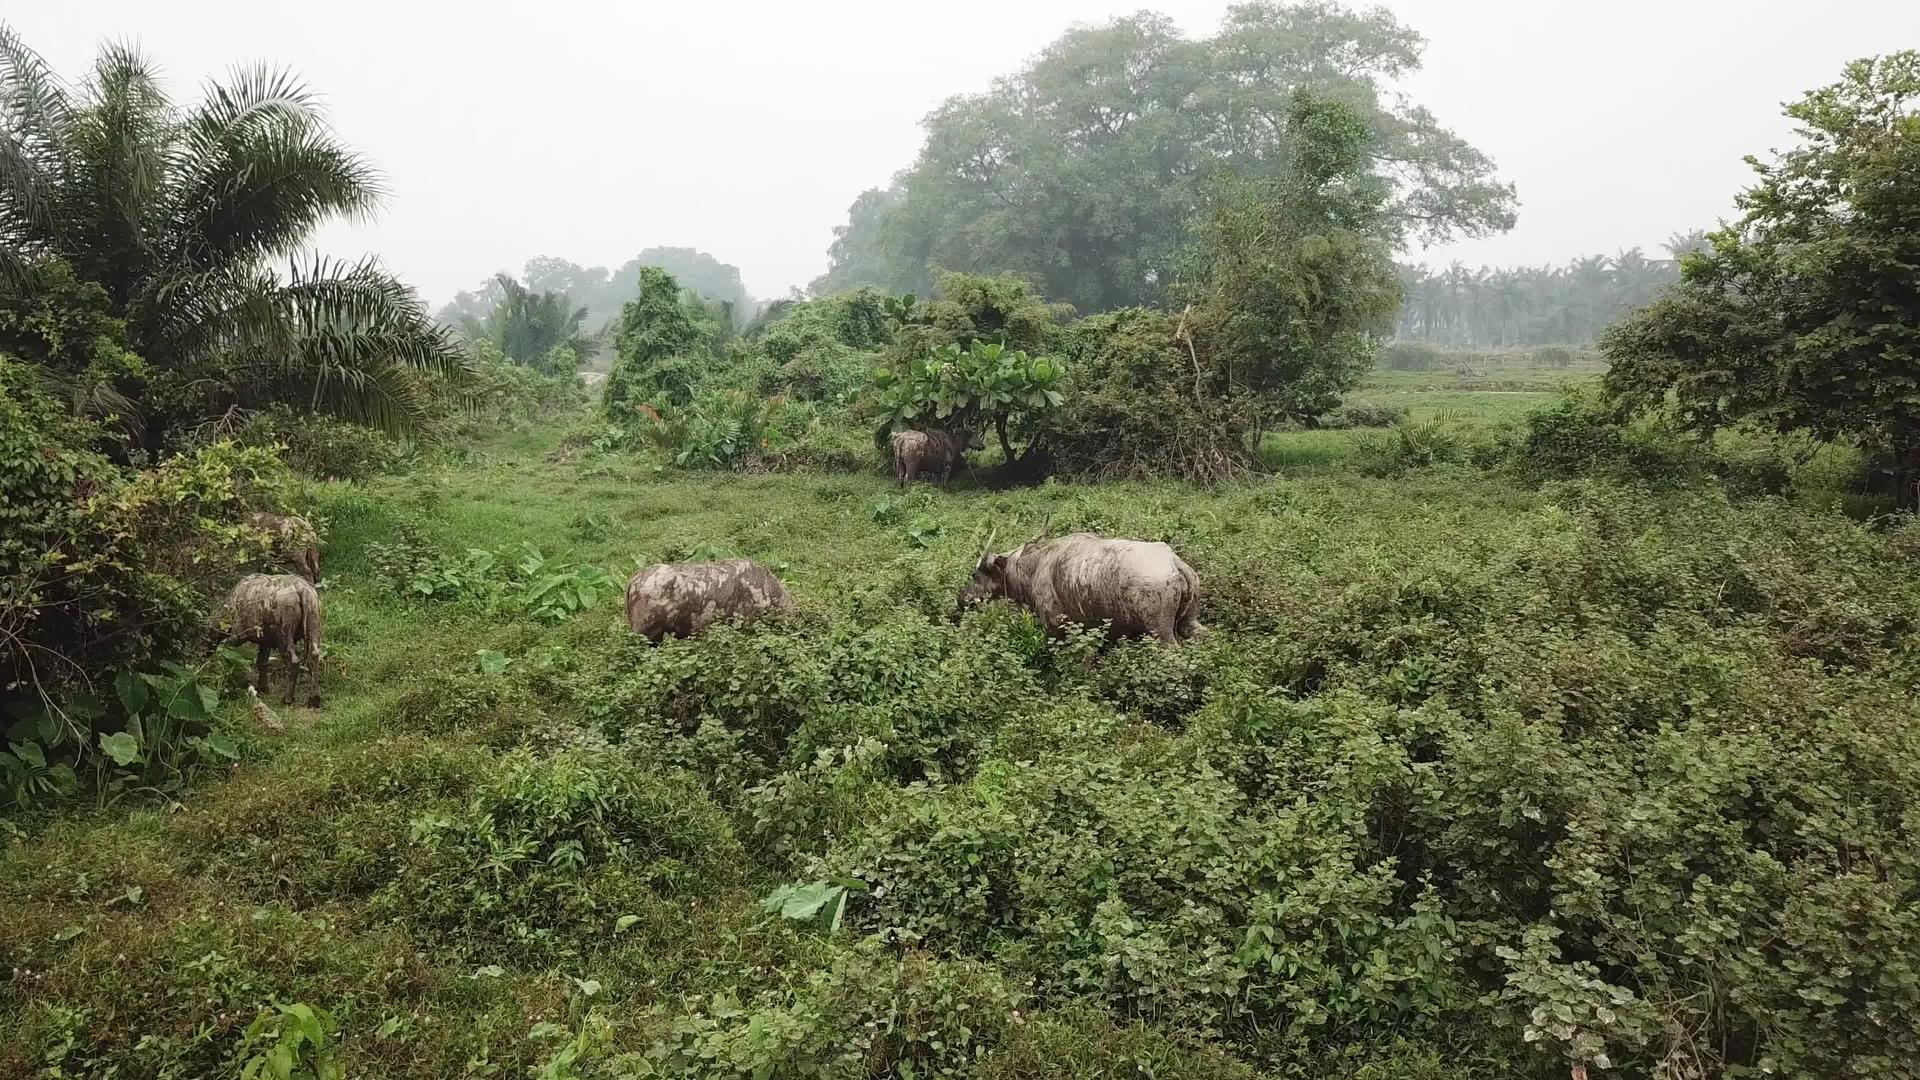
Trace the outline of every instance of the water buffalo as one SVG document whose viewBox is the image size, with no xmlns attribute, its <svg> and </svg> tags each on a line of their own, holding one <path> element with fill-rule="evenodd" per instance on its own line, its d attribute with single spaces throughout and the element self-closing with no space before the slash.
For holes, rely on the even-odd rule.
<svg viewBox="0 0 1920 1080">
<path fill-rule="evenodd" d="M 320 576 L 320 568 L 317 533 L 304 517 L 258 512 L 247 515 L 247 521 L 250 526 L 271 535 L 274 552 L 310 583 L 317 583 Z"/>
<path fill-rule="evenodd" d="M 771 571 L 751 561 L 743 559 L 713 562 L 662 563 L 644 567 L 629 580 L 626 593 L 626 610 L 630 629 L 656 643 L 668 635 L 691 637 L 716 620 L 732 618 L 748 621 L 769 610 L 790 611 L 795 606 L 785 586 Z"/>
<path fill-rule="evenodd" d="M 308 705 L 315 708 L 321 704 L 318 690 L 321 646 L 321 601 L 314 587 L 301 576 L 289 574 L 272 575 L 254 574 L 241 579 L 228 595 L 222 615 L 228 626 L 225 641 L 229 644 L 250 642 L 256 644 L 256 687 L 268 688 L 268 665 L 273 650 L 278 647 L 290 666 L 284 704 L 294 703 L 299 675 L 304 671 L 313 683 Z"/>
<path fill-rule="evenodd" d="M 985 443 L 980 431 L 906 430 L 893 433 L 892 444 L 896 482 L 901 487 L 905 487 L 921 473 L 938 474 L 940 485 L 946 486 L 953 470 L 961 461 L 965 451 L 983 449 Z"/>
<path fill-rule="evenodd" d="M 1089 532 L 1027 543 L 1013 551 L 996 555 L 983 551 L 970 581 L 958 594 L 961 607 L 1003 597 L 1031 609 L 1050 632 L 1059 632 L 1068 622 L 1093 627 L 1106 623 L 1114 635 L 1133 637 L 1149 635 L 1170 643 L 1188 639 L 1203 631 L 1198 620 L 1201 591 L 1196 573 L 1164 543 L 1107 538 Z"/>
</svg>

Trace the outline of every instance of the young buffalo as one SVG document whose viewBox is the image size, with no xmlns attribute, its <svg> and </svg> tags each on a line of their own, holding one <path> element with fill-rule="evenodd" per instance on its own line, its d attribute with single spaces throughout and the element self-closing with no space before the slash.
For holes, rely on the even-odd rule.
<svg viewBox="0 0 1920 1080">
<path fill-rule="evenodd" d="M 984 439 L 978 431 L 906 430 L 892 434 L 892 444 L 896 482 L 903 489 L 921 473 L 937 474 L 942 488 L 947 485 L 955 467 L 962 462 L 964 451 L 984 449 Z"/>
<path fill-rule="evenodd" d="M 248 642 L 256 644 L 256 687 L 268 688 L 268 666 L 273 649 L 278 648 L 290 666 L 284 704 L 293 704 L 300 674 L 304 671 L 312 683 L 308 706 L 320 706 L 321 601 L 313 586 L 300 576 L 252 574 L 242 579 L 229 594 L 222 616 L 228 627 L 225 641 L 229 644 Z"/>
<path fill-rule="evenodd" d="M 1092 627 L 1108 624 L 1112 634 L 1125 637 L 1151 636 L 1172 644 L 1201 633 L 1198 615 L 1201 593 L 1196 573 L 1164 543 L 1105 538 L 1089 532 L 1029 543 L 1007 554 L 983 553 L 969 582 L 958 594 L 961 607 L 1003 597 L 1031 609 L 1048 630 L 1057 633 L 1069 622 Z"/>
<path fill-rule="evenodd" d="M 794 601 L 779 578 L 760 565 L 744 559 L 715 562 L 662 563 L 644 567 L 630 579 L 626 593 L 626 609 L 630 629 L 656 643 L 668 636 L 692 637 L 714 621 L 732 618 L 748 621 L 769 610 L 792 611 Z"/>
</svg>

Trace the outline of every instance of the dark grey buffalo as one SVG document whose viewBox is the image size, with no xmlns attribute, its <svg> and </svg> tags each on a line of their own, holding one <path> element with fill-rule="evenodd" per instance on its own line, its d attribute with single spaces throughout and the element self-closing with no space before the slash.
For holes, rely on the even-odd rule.
<svg viewBox="0 0 1920 1080">
<path fill-rule="evenodd" d="M 986 443 L 979 431 L 906 430 L 892 434 L 892 444 L 896 482 L 903 488 L 921 474 L 938 475 L 939 482 L 943 487 L 947 484 L 954 469 L 961 462 L 964 451 L 983 449 Z"/>
<path fill-rule="evenodd" d="M 1108 538 L 1085 532 L 1029 543 L 1007 553 L 983 553 L 969 582 L 958 595 L 961 607 L 1003 597 L 1032 610 L 1048 631 L 1057 633 L 1069 622 L 1095 628 L 1105 622 L 1113 635 L 1131 637 L 1150 635 L 1166 643 L 1189 639 L 1202 631 L 1198 619 L 1201 591 L 1196 573 L 1164 543 Z"/>
<path fill-rule="evenodd" d="M 783 583 L 770 570 L 745 559 L 711 562 L 661 563 L 644 567 L 629 580 L 626 593 L 627 618 L 631 630 L 657 643 L 667 636 L 692 637 L 714 621 L 731 618 L 748 621 L 770 610 L 791 611 L 794 603 Z"/>
<path fill-rule="evenodd" d="M 256 574 L 242 578 L 229 593 L 220 618 L 226 623 L 226 642 L 230 644 L 250 642 L 256 644 L 256 688 L 268 691 L 268 664 L 275 647 L 281 651 L 289 666 L 288 683 L 284 702 L 293 704 L 300 675 L 306 673 L 312 685 L 308 706 L 320 706 L 319 684 L 321 649 L 321 603 L 315 588 L 301 576 L 289 574 L 272 575 Z"/>
</svg>

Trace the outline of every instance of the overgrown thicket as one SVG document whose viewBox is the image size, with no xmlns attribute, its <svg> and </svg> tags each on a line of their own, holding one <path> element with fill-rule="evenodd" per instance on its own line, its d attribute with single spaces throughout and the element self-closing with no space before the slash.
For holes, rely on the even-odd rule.
<svg viewBox="0 0 1920 1080">
<path fill-rule="evenodd" d="M 1645 413 L 1672 408 L 1681 424 L 1703 434 L 1742 423 L 1783 432 L 1801 431 L 1860 447 L 1880 473 L 1881 487 L 1908 506 L 1920 501 L 1920 284 L 1914 273 L 1920 247 L 1920 53 L 1907 51 L 1851 64 L 1840 83 L 1811 92 L 1786 108 L 1804 144 L 1754 166 L 1759 180 L 1736 201 L 1744 216 L 1708 237 L 1712 247 L 1685 258 L 1678 286 L 1607 333 L 1608 389 L 1627 411 Z"/>
<path fill-rule="evenodd" d="M 1624 1076 L 1899 1074 L 1920 1047 L 1904 1018 L 1920 1007 L 1917 680 L 1911 538 L 1766 500 L 1734 504 L 1703 489 L 1669 497 L 1587 480 L 1537 491 L 1477 481 L 1409 487 L 1353 478 L 1192 491 L 1132 484 L 923 501 L 932 527 L 895 527 L 830 479 L 762 478 L 751 504 L 704 511 L 695 528 L 791 569 L 803 615 L 656 647 L 625 640 L 610 604 L 550 631 L 533 613 L 443 618 L 362 587 L 395 512 L 379 502 L 333 505 L 347 537 L 331 556 L 356 588 L 339 643 L 345 667 L 381 690 L 375 742 L 307 746 L 194 797 L 193 811 L 141 826 L 74 822 L 9 851 L 0 878 L 0 960 L 26 973 L 0 990 L 1 1070 L 39 1063 L 81 1074 L 233 1075 L 261 1049 L 254 1019 L 296 1000 L 332 1013 L 339 1030 L 322 1041 L 351 1074 L 560 1076 L 1089 1075 L 1223 1076 L 1564 1077 L 1572 1064 Z M 1172 538 L 1208 584 L 1210 636 L 1188 649 L 1046 637 L 1026 614 L 995 605 L 950 622 L 952 594 L 987 520 Z M 667 553 L 705 481 L 687 477 L 644 497 L 642 550 Z M 498 465 L 447 474 L 467 498 L 500 490 Z M 498 504 L 473 513 L 519 534 L 552 528 Z"/>
<path fill-rule="evenodd" d="M 994 434 L 1005 480 L 1033 480 L 1056 470 L 1076 477 L 1158 474 L 1212 482 L 1251 468 L 1267 430 L 1329 414 L 1369 368 L 1400 300 L 1388 246 L 1393 188 L 1370 173 L 1375 138 L 1359 110 L 1304 91 L 1290 99 L 1284 119 L 1288 164 L 1258 179 L 1219 179 L 1181 265 L 1178 314 L 1140 310 L 1071 321 L 1072 308 L 1051 302 L 1021 277 L 942 273 L 927 299 L 860 289 L 837 297 L 776 306 L 737 339 L 720 343 L 698 329 L 698 309 L 665 271 L 647 267 L 615 333 L 618 358 L 604 397 L 610 419 L 667 450 L 677 464 L 751 467 L 782 458 L 787 446 L 821 440 L 820 429 L 875 421 L 875 444 L 904 427 L 934 427 Z"/>
</svg>

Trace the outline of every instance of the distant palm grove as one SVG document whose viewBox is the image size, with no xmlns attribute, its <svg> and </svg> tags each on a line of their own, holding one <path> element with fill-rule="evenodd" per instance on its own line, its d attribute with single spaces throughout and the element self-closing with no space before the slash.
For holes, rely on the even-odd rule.
<svg viewBox="0 0 1920 1080">
<path fill-rule="evenodd" d="M 1470 268 L 1456 260 L 1438 271 L 1423 264 L 1401 267 L 1404 304 L 1394 326 L 1395 337 L 1454 348 L 1479 349 L 1529 345 L 1593 343 L 1618 316 L 1647 304 L 1663 289 L 1679 281 L 1679 257 L 1705 246 L 1704 233 L 1674 234 L 1663 246 L 1668 258 L 1650 258 L 1637 246 L 1612 256 L 1598 255 L 1577 258 L 1564 266 Z"/>
</svg>

